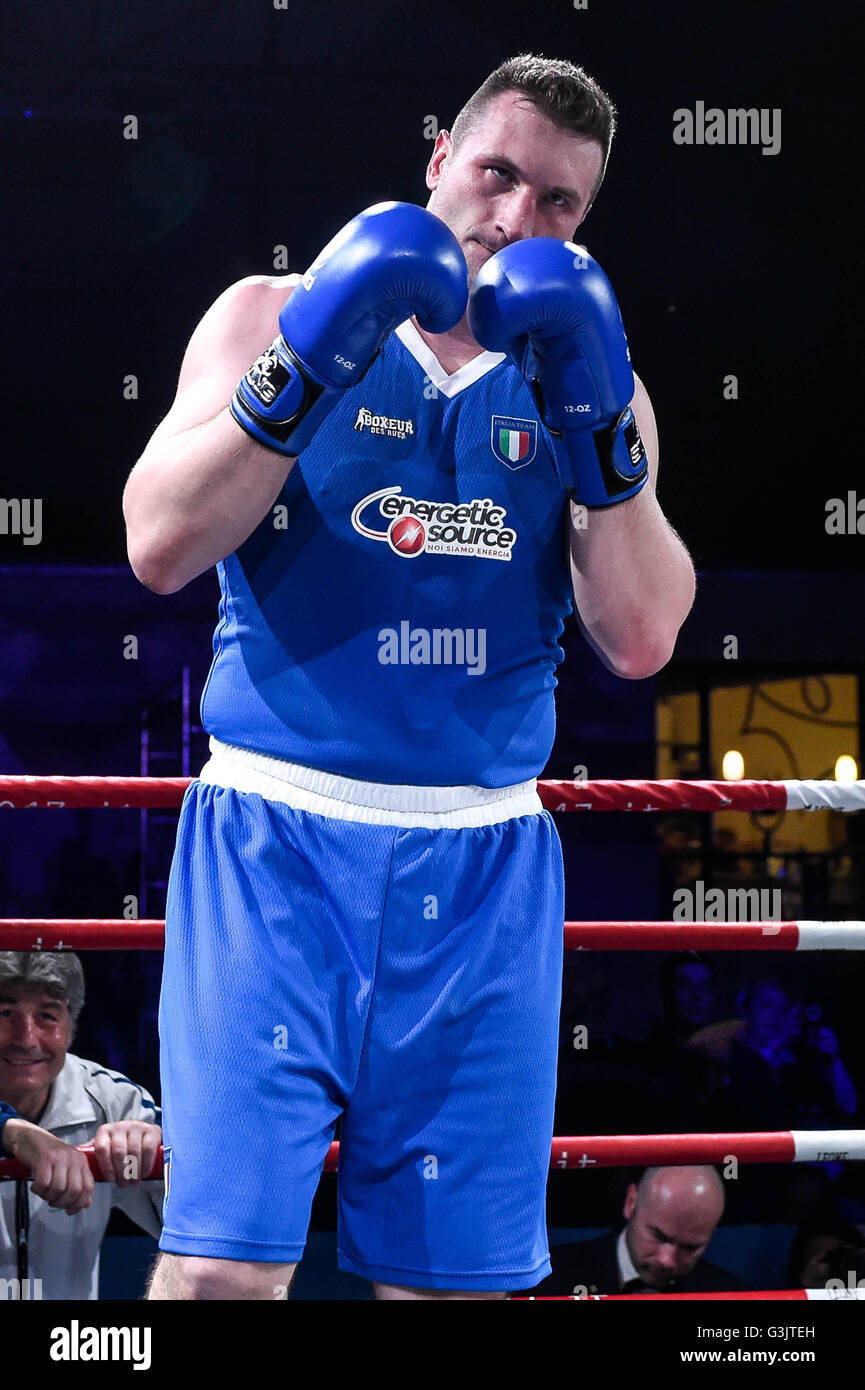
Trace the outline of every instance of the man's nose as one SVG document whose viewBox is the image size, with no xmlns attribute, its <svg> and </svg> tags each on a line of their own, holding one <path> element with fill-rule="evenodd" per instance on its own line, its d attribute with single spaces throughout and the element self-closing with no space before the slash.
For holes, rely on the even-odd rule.
<svg viewBox="0 0 865 1390">
<path fill-rule="evenodd" d="M 11 1020 L 11 1040 L 16 1046 L 31 1048 L 38 1045 L 38 1028 L 36 1020 L 30 1014 L 19 1015 Z"/>
<path fill-rule="evenodd" d="M 505 195 L 497 210 L 497 222 L 509 242 L 530 238 L 534 234 L 537 211 L 534 193 L 528 188 L 518 188 Z"/>
</svg>

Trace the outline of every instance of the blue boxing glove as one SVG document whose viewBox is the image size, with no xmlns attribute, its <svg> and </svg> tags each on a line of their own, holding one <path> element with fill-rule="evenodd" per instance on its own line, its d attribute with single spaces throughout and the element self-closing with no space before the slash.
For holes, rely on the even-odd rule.
<svg viewBox="0 0 865 1390">
<path fill-rule="evenodd" d="M 473 337 L 486 349 L 508 352 L 532 389 L 541 419 L 550 433 L 557 470 L 563 486 L 587 507 L 607 507 L 633 497 L 648 481 L 648 460 L 631 406 L 635 385 L 622 319 L 612 288 L 600 265 L 581 247 L 551 238 L 530 238 L 507 246 L 487 260 L 476 277 L 469 303 L 468 320 Z"/>
<path fill-rule="evenodd" d="M 467 269 L 462 250 L 446 224 L 420 206 L 397 202 L 375 204 L 348 223 L 322 250 L 279 314 L 280 334 L 243 377 L 229 406 L 233 417 L 254 439 L 283 455 L 297 456 L 348 388 L 359 383 L 394 328 L 414 314 L 425 331 L 441 334 L 454 326 L 464 315 L 467 298 Z"/>
</svg>

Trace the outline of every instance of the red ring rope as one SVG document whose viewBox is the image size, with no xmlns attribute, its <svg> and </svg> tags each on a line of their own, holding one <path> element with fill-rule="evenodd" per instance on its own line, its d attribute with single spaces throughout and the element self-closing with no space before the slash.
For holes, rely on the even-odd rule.
<svg viewBox="0 0 865 1390">
<path fill-rule="evenodd" d="M 601 1167 L 722 1163 L 735 1159 L 738 1163 L 775 1163 L 843 1160 L 865 1161 L 865 1130 L 817 1131 L 737 1132 L 699 1134 L 591 1136 L 554 1137 L 551 1148 L 551 1169 L 583 1169 Z M 0 1159 L 0 1178 L 29 1177 L 29 1169 L 15 1159 Z M 322 1170 L 333 1173 L 338 1167 L 339 1142 L 330 1145 Z M 102 1181 L 92 1144 L 76 1146 L 86 1155 L 94 1178 Z M 162 1150 L 160 1146 L 153 1174 L 154 1178 L 162 1175 Z"/>
<path fill-rule="evenodd" d="M 804 1301 L 823 1300 L 832 1301 L 852 1298 L 865 1299 L 865 1290 L 798 1289 L 794 1290 L 709 1292 L 645 1293 L 607 1295 L 513 1295 L 509 1301 L 666 1301 Z"/>
<path fill-rule="evenodd" d="M 846 785 L 829 780 L 815 781 L 796 780 L 780 781 L 758 780 L 725 781 L 666 779 L 601 780 L 538 782 L 538 792 L 545 807 L 552 811 L 658 811 L 687 810 L 709 812 L 724 810 L 769 811 L 832 809 L 842 811 L 865 810 L 865 780 Z M 193 779 L 180 777 L 166 778 L 8 775 L 0 777 L 0 808 L 80 808 L 91 807 L 136 808 L 167 808 L 179 806 L 186 788 Z"/>
<path fill-rule="evenodd" d="M 692 949 L 713 950 L 758 950 L 781 951 L 828 949 L 865 950 L 865 922 L 853 921 L 829 922 L 733 922 L 729 923 L 626 921 L 565 922 L 563 943 L 568 950 L 632 950 L 655 951 Z M 0 919 L 0 948 L 29 951 L 90 950 L 158 950 L 164 947 L 164 921 L 160 919 Z"/>
</svg>

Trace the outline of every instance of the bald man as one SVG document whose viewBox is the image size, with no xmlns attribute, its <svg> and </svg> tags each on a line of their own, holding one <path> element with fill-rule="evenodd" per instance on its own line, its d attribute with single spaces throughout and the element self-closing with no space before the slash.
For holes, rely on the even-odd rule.
<svg viewBox="0 0 865 1390">
<path fill-rule="evenodd" d="M 735 1276 L 701 1258 L 723 1214 L 725 1200 L 722 1180 L 714 1167 L 705 1165 L 648 1168 L 639 1182 L 628 1186 L 623 1209 L 626 1224 L 618 1234 L 611 1231 L 595 1240 L 552 1247 L 552 1274 L 535 1290 L 536 1294 L 612 1294 L 732 1291 L 745 1287 Z"/>
</svg>

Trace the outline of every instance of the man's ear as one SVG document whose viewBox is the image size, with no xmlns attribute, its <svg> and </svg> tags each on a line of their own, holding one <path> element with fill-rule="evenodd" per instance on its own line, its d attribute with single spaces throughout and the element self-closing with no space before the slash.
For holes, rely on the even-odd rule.
<svg viewBox="0 0 865 1390">
<path fill-rule="evenodd" d="M 426 170 L 426 183 L 429 190 L 434 190 L 440 181 L 442 165 L 445 159 L 453 150 L 450 134 L 447 130 L 440 130 L 436 138 L 433 151 Z"/>
</svg>

